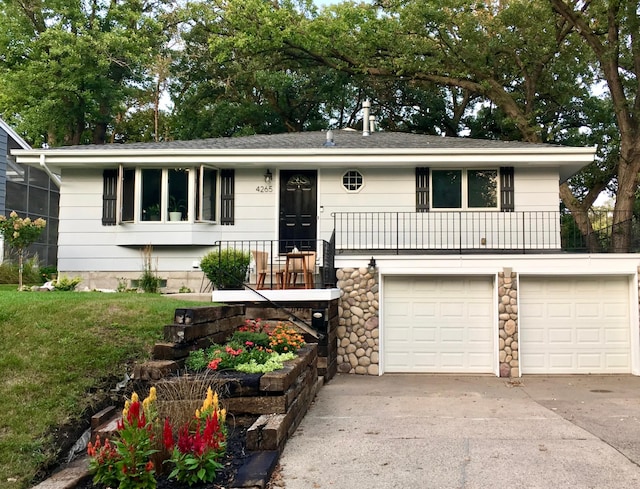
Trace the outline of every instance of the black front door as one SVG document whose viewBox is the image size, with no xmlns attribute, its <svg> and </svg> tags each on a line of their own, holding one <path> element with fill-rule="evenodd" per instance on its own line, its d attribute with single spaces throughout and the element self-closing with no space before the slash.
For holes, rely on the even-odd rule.
<svg viewBox="0 0 640 489">
<path fill-rule="evenodd" d="M 279 229 L 280 253 L 290 252 L 294 247 L 300 250 L 316 250 L 316 242 L 317 222 L 316 209 L 317 199 L 316 190 L 317 172 L 313 170 L 296 171 L 282 170 L 280 174 L 280 224 Z"/>
</svg>

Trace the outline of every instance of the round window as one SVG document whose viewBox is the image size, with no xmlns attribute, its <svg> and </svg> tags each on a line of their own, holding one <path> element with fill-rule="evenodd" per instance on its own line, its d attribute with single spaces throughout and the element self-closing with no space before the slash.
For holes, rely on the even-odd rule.
<svg viewBox="0 0 640 489">
<path fill-rule="evenodd" d="M 349 170 L 344 174 L 342 179 L 343 187 L 348 191 L 352 192 L 357 191 L 362 187 L 363 183 L 363 176 L 359 171 L 355 170 Z"/>
</svg>

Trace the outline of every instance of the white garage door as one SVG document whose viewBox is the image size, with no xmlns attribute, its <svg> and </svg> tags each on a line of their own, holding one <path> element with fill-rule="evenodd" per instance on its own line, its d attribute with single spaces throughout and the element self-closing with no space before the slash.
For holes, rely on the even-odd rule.
<svg viewBox="0 0 640 489">
<path fill-rule="evenodd" d="M 389 277 L 384 280 L 383 345 L 383 363 L 385 372 L 448 372 L 491 373 L 494 365 L 493 288 L 491 277 Z"/>
<path fill-rule="evenodd" d="M 522 373 L 627 373 L 631 371 L 629 301 L 629 283 L 626 277 L 520 277 L 519 305 L 520 323 L 520 363 Z"/>
</svg>

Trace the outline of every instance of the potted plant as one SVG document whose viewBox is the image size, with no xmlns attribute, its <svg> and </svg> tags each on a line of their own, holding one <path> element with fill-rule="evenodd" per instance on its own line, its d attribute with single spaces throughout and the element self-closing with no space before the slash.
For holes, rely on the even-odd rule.
<svg viewBox="0 0 640 489">
<path fill-rule="evenodd" d="M 158 204 L 154 204 L 146 208 L 145 213 L 147 217 L 147 220 L 152 221 L 159 221 L 160 219 L 160 205 Z"/>
<path fill-rule="evenodd" d="M 242 289 L 245 281 L 250 260 L 250 252 L 239 250 L 229 248 L 213 251 L 205 255 L 200 262 L 200 267 L 212 284 L 219 289 Z"/>
<path fill-rule="evenodd" d="M 169 221 L 181 221 L 183 214 L 186 210 L 186 202 L 182 199 L 177 199 L 173 196 L 170 196 L 169 201 Z"/>
</svg>

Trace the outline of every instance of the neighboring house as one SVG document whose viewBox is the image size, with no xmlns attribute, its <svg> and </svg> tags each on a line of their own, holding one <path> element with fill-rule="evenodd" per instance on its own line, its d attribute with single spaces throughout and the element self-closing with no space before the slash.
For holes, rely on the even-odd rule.
<svg viewBox="0 0 640 489">
<path fill-rule="evenodd" d="M 21 217 L 40 218 L 47 220 L 47 226 L 37 241 L 27 249 L 29 256 L 37 255 L 41 264 L 55 266 L 57 262 L 57 235 L 58 221 L 59 179 L 54 175 L 50 175 L 38 167 L 25 165 L 16 163 L 15 156 L 10 155 L 12 150 L 28 150 L 32 148 L 0 118 L 0 215 L 7 215 L 13 211 L 17 212 Z M 4 256 L 1 236 L 0 238 L 0 263 Z"/>
<path fill-rule="evenodd" d="M 76 147 L 14 152 L 19 162 L 61 172 L 59 272 L 82 276 L 89 287 L 116 287 L 118 280 L 138 278 L 142 269 L 141 249 L 151 243 L 159 274 L 174 291 L 182 285 L 197 289 L 204 283 L 197 267 L 200 257 L 217 246 L 266 252 L 268 267 L 254 261 L 249 280 L 254 285 L 260 272 L 266 275 L 264 290 L 213 291 L 215 301 L 246 301 L 339 300 L 337 370 L 372 375 L 393 372 L 490 373 L 504 376 L 537 373 L 640 373 L 638 313 L 638 255 L 567 253 L 561 236 L 558 185 L 593 160 L 595 149 L 378 132 L 369 135 L 341 129 L 332 133 L 314 132 L 176 142 Z M 312 269 L 314 289 L 278 289 L 286 254 L 294 248 L 315 254 Z"/>
</svg>

